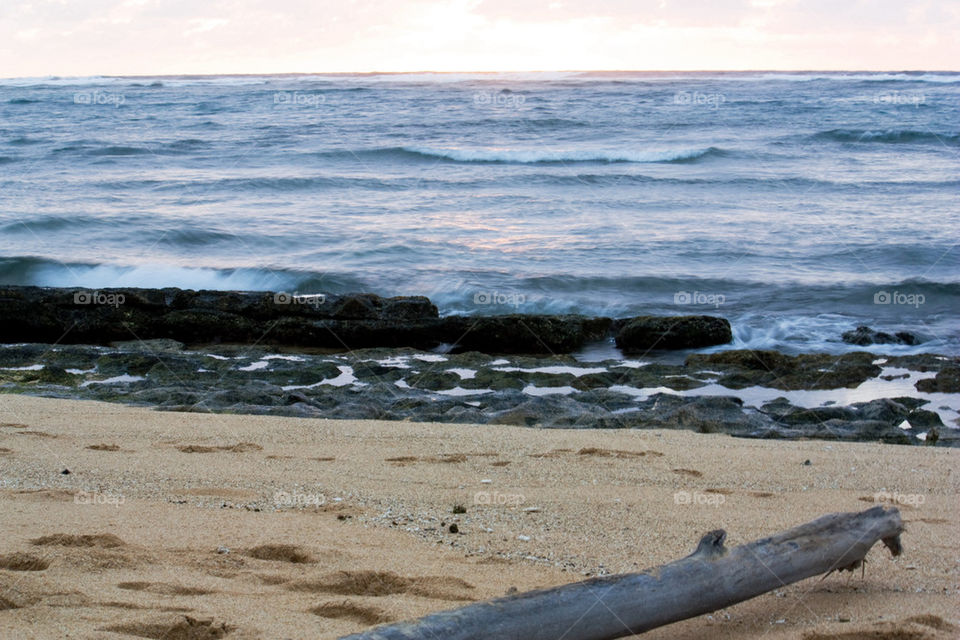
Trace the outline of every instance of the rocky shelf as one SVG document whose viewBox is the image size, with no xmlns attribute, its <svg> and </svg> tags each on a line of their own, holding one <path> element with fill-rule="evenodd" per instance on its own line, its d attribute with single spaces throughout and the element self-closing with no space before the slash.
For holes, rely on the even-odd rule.
<svg viewBox="0 0 960 640">
<path fill-rule="evenodd" d="M 440 317 L 436 306 L 424 297 L 384 298 L 370 293 L 333 296 L 288 294 L 281 292 L 243 292 L 121 288 L 100 290 L 4 286 L 0 288 L 0 344 L 25 342 L 106 345 L 116 341 L 170 339 L 190 345 L 231 343 L 313 348 L 340 351 L 379 347 L 398 347 L 455 352 L 477 351 L 495 354 L 568 354 L 582 349 L 587 343 L 613 339 L 625 353 L 698 348 L 729 343 L 733 338 L 728 320 L 714 316 L 640 317 L 620 319 L 574 315 L 544 315 L 452 316 Z"/>
<path fill-rule="evenodd" d="M 546 428 L 672 428 L 756 438 L 799 438 L 958 446 L 960 393 L 960 359 L 930 354 L 880 358 L 871 353 L 786 355 L 769 351 L 732 351 L 690 355 L 682 365 L 622 358 L 586 363 L 569 356 L 497 356 L 476 352 L 440 354 L 411 349 L 362 349 L 339 353 L 282 352 L 262 346 L 216 346 L 193 351 L 170 339 L 122 342 L 111 346 L 31 344 L 0 345 L 0 392 L 112 401 L 179 411 L 224 412 L 325 418 L 409 420 L 482 424 L 505 424 Z"/>
</svg>

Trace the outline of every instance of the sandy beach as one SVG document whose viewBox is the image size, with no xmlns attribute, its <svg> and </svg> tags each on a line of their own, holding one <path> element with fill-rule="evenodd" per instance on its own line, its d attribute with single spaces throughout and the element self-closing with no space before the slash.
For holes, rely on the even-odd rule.
<svg viewBox="0 0 960 640">
<path fill-rule="evenodd" d="M 664 430 L 543 430 L 504 426 L 332 420 L 166 412 L 103 403 L 3 395 L 0 408 L 0 638 L 334 638 L 382 622 L 402 620 L 504 594 L 654 566 L 689 554 L 704 531 L 724 527 L 732 547 L 833 512 L 864 510 L 879 501 L 898 506 L 906 524 L 904 555 L 894 561 L 881 547 L 871 550 L 865 571 L 810 579 L 733 607 L 644 634 L 650 638 L 953 638 L 960 631 L 959 453 L 951 449 L 858 443 L 764 441 Z"/>
</svg>

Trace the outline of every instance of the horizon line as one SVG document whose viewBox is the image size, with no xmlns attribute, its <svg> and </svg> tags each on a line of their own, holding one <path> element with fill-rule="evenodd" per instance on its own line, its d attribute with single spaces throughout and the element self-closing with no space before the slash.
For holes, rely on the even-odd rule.
<svg viewBox="0 0 960 640">
<path fill-rule="evenodd" d="M 889 73 L 911 74 L 926 73 L 960 73 L 960 69 L 790 69 L 765 68 L 767 69 L 676 69 L 527 69 L 505 70 L 453 70 L 441 71 L 425 69 L 398 71 L 292 71 L 245 73 L 241 72 L 209 73 L 162 73 L 63 75 L 53 74 L 37 76 L 3 76 L 0 80 L 15 80 L 37 78 L 62 79 L 77 78 L 163 78 L 244 77 L 281 76 L 312 76 L 319 75 L 342 76 L 367 76 L 431 74 L 437 75 L 472 74 L 507 74 L 587 73 L 614 74 L 620 73 L 649 74 L 679 73 L 684 74 L 709 73 L 747 74 L 752 73 L 779 73 L 792 74 L 815 73 L 868 73 L 872 74 Z"/>
</svg>

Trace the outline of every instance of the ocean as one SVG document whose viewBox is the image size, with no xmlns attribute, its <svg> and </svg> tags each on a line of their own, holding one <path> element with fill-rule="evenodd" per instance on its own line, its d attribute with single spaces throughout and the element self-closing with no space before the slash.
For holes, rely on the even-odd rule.
<svg viewBox="0 0 960 640">
<path fill-rule="evenodd" d="M 89 287 L 136 286 L 429 296 L 444 314 L 573 313 L 614 316 L 703 313 L 725 316 L 734 326 L 735 347 L 844 353 L 840 334 L 862 323 L 886 331 L 909 330 L 926 340 L 922 345 L 876 347 L 886 353 L 960 353 L 960 73 L 683 73 L 571 72 L 567 73 L 415 74 L 41 78 L 0 80 L 0 284 Z"/>
</svg>

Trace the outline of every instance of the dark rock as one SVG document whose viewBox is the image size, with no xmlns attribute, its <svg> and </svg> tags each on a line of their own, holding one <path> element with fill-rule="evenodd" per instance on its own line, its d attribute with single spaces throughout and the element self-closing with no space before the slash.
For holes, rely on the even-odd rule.
<svg viewBox="0 0 960 640">
<path fill-rule="evenodd" d="M 906 416 L 906 421 L 915 428 L 928 428 L 933 429 L 944 426 L 939 414 L 933 411 L 919 409 L 913 411 Z"/>
<path fill-rule="evenodd" d="M 852 388 L 871 378 L 877 377 L 881 372 L 881 368 L 873 363 L 874 355 L 863 352 L 852 353 L 835 356 L 824 354 L 804 354 L 796 356 L 788 356 L 775 351 L 736 350 L 709 354 L 693 354 L 686 359 L 686 366 L 695 370 L 710 369 L 725 372 L 717 383 L 730 388 L 737 389 L 752 386 L 766 386 L 784 390 L 807 389 L 828 389 L 844 387 Z"/>
<path fill-rule="evenodd" d="M 592 318 L 575 315 L 561 315 L 555 316 L 510 314 L 512 315 L 467 317 L 453 316 L 444 319 L 441 334 L 446 342 L 452 344 L 451 351 L 479 351 L 492 354 L 540 354 L 569 353 L 583 347 L 586 343 L 605 337 L 612 321 L 608 318 Z"/>
<path fill-rule="evenodd" d="M 900 423 L 912 411 L 908 407 L 894 400 L 885 398 L 875 400 L 865 403 L 857 403 L 851 406 L 856 410 L 856 417 L 863 420 L 868 420 L 881 421 L 887 423 Z"/>
<path fill-rule="evenodd" d="M 668 394 L 657 394 L 652 399 L 652 405 L 649 410 L 649 419 L 653 425 L 660 427 L 690 429 L 703 433 L 721 433 L 743 434 L 769 427 L 772 423 L 768 416 L 752 411 L 748 412 L 744 410 L 742 402 L 739 398 L 724 396 L 679 397 Z"/>
<path fill-rule="evenodd" d="M 616 336 L 616 345 L 626 353 L 644 352 L 650 350 L 671 350 L 697 348 L 725 344 L 732 342 L 732 332 L 729 322 L 723 318 L 708 316 L 683 316 L 671 317 L 641 316 L 628 319 L 623 323 Z"/>
<path fill-rule="evenodd" d="M 951 366 L 943 367 L 934 378 L 921 379 L 916 382 L 915 386 L 919 391 L 927 393 L 956 393 L 960 392 L 960 366 Z"/>
<path fill-rule="evenodd" d="M 920 344 L 923 341 L 915 335 L 908 332 L 898 332 L 892 335 L 884 332 L 877 331 L 865 325 L 861 325 L 854 330 L 843 333 L 842 338 L 843 342 L 856 345 L 863 346 L 875 344 L 891 344 L 914 345 Z"/>
</svg>

